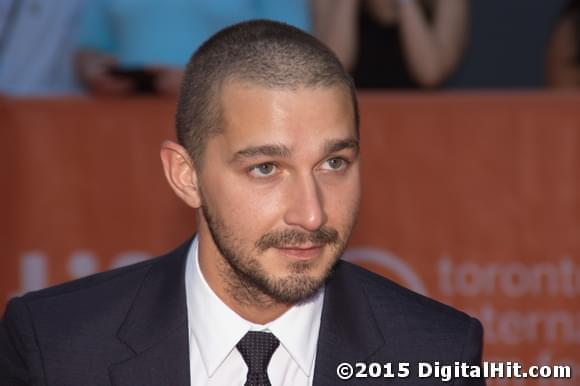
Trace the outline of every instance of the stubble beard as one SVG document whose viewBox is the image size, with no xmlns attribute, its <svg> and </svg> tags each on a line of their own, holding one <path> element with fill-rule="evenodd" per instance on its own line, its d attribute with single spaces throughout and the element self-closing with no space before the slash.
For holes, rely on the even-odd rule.
<svg viewBox="0 0 580 386">
<path fill-rule="evenodd" d="M 318 230 L 311 232 L 303 232 L 292 229 L 264 234 L 255 244 L 254 249 L 258 255 L 270 248 L 298 245 L 308 242 L 328 247 L 333 251 L 334 257 L 325 265 L 322 275 L 314 276 L 308 274 L 315 268 L 315 263 L 307 261 L 289 263 L 289 276 L 282 278 L 275 278 L 266 271 L 256 257 L 243 250 L 241 243 L 227 227 L 221 218 L 212 212 L 204 202 L 202 209 L 209 231 L 218 250 L 223 257 L 219 265 L 219 271 L 225 284 L 226 290 L 233 299 L 240 304 L 267 307 L 275 303 L 291 305 L 306 301 L 316 293 L 321 288 L 331 275 L 332 271 L 344 249 L 352 226 L 348 230 L 347 237 L 341 237 L 337 231 L 328 227 L 322 227 Z"/>
</svg>

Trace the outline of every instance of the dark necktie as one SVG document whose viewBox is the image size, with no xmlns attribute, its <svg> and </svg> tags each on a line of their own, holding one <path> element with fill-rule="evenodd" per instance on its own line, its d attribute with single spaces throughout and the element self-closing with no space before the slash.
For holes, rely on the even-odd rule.
<svg viewBox="0 0 580 386">
<path fill-rule="evenodd" d="M 267 373 L 267 368 L 273 353 L 278 347 L 280 342 L 273 334 L 265 332 L 250 331 L 242 338 L 236 346 L 238 350 L 241 354 L 248 367 L 248 372 L 246 381 L 244 386 L 271 386 Z"/>
</svg>

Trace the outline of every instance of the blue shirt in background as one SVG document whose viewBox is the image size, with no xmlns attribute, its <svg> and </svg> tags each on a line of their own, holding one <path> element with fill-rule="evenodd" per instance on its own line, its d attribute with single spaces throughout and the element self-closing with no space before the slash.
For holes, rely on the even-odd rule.
<svg viewBox="0 0 580 386">
<path fill-rule="evenodd" d="M 183 67 L 197 48 L 212 35 L 226 26 L 250 19 L 270 19 L 285 22 L 307 31 L 311 31 L 311 24 L 308 0 L 294 0 L 290 1 L 278 0 L 87 0 L 82 24 L 79 44 L 81 48 L 93 49 L 111 54 L 117 58 L 123 67 L 141 67 L 147 65 L 164 65 L 176 67 Z"/>
</svg>

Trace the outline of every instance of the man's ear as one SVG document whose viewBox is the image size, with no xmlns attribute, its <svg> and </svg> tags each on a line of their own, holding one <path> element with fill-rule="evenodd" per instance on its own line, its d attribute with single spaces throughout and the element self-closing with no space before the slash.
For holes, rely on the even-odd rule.
<svg viewBox="0 0 580 386">
<path fill-rule="evenodd" d="M 179 197 L 189 206 L 196 209 L 201 207 L 201 196 L 198 184 L 198 176 L 197 171 L 186 149 L 177 143 L 170 141 L 164 141 L 161 146 L 160 155 L 163 166 L 165 176 L 169 184 L 178 197 Z"/>
</svg>

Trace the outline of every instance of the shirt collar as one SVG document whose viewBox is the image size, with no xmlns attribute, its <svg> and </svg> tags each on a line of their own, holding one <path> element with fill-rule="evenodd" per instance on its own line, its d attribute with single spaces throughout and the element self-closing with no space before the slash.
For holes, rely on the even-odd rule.
<svg viewBox="0 0 580 386">
<path fill-rule="evenodd" d="M 310 376 L 315 358 L 319 332 L 324 296 L 324 287 L 315 294 L 315 295 L 304 302 L 295 305 L 277 319 L 271 322 L 268 326 L 270 331 L 277 337 L 293 359 L 297 362 L 299 366 L 306 376 Z"/>
<path fill-rule="evenodd" d="M 190 336 L 195 339 L 208 375 L 211 377 L 220 365 L 234 348 L 241 338 L 250 330 L 269 331 L 273 333 L 307 376 L 311 374 L 316 352 L 324 295 L 324 289 L 319 290 L 316 294 L 307 301 L 295 305 L 277 319 L 265 325 L 257 325 L 244 319 L 228 307 L 214 292 L 207 283 L 199 267 L 198 254 L 198 236 L 193 241 L 188 254 L 186 265 L 186 293 Z"/>
</svg>

